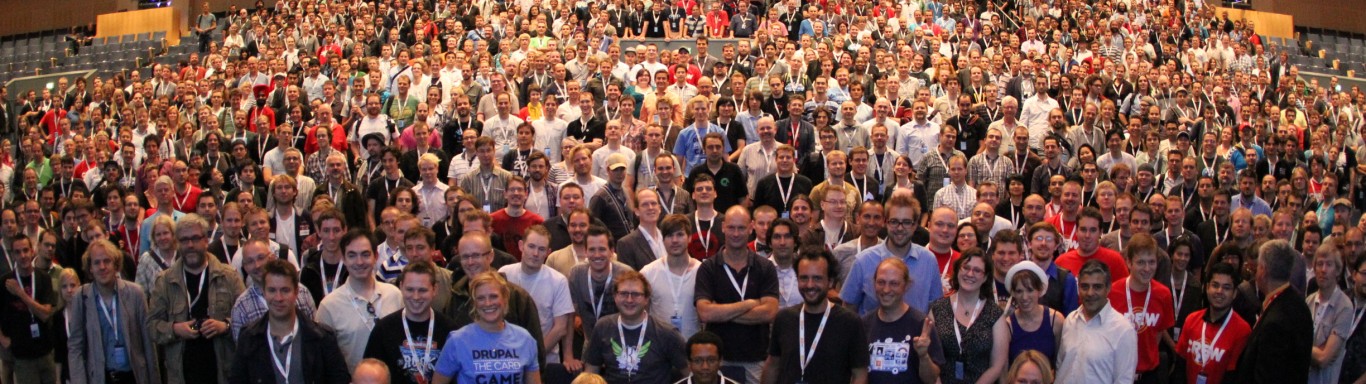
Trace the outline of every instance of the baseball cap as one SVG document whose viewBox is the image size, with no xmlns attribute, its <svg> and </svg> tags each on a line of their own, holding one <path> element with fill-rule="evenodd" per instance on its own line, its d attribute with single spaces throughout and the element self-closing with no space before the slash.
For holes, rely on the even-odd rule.
<svg viewBox="0 0 1366 384">
<path fill-rule="evenodd" d="M 609 170 L 614 170 L 618 168 L 625 168 L 626 166 L 627 160 L 625 156 L 619 153 L 616 153 L 609 156 L 606 161 L 608 171 Z"/>
</svg>

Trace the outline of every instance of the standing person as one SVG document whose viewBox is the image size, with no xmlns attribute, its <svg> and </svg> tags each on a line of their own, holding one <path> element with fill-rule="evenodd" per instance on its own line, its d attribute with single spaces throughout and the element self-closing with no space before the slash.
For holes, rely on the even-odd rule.
<svg viewBox="0 0 1366 384">
<path fill-rule="evenodd" d="M 73 383 L 123 383 L 158 384 L 162 381 L 154 341 L 143 325 L 147 323 L 146 296 L 140 285 L 121 279 L 119 272 L 124 261 L 118 246 L 106 240 L 97 240 L 86 250 L 82 264 L 94 281 L 79 288 L 67 307 L 67 325 L 75 318 L 77 326 L 68 326 L 67 361 Z"/>
<path fill-rule="evenodd" d="M 663 235 L 659 229 L 658 223 L 660 223 L 662 208 L 657 190 L 646 188 L 640 188 L 634 194 L 634 214 L 640 219 L 637 227 L 624 237 L 620 239 L 617 245 L 618 253 L 618 259 L 635 270 L 639 271 L 646 265 L 656 260 L 667 257 Z"/>
<path fill-rule="evenodd" d="M 483 136 L 475 141 L 475 151 L 480 163 L 479 168 L 472 170 L 459 181 L 459 187 L 471 194 L 476 205 L 486 212 L 491 213 L 506 206 L 505 192 L 507 185 L 507 180 L 512 176 L 511 172 L 498 167 L 494 160 L 495 143 L 493 137 Z"/>
<path fill-rule="evenodd" d="M 455 245 L 456 252 L 452 260 L 458 264 L 463 274 L 460 279 L 451 285 L 452 291 L 451 299 L 444 312 L 459 328 L 478 321 L 483 304 L 478 296 L 471 279 L 487 271 L 496 271 L 493 266 L 495 251 L 485 229 L 474 229 L 475 221 L 466 220 L 466 231 Z M 507 290 L 503 295 L 504 319 L 528 332 L 535 341 L 537 364 L 544 364 L 544 354 L 539 347 L 543 342 L 540 322 L 535 301 L 528 291 L 517 285 L 507 284 Z M 506 280 L 504 276 L 498 275 L 499 280 Z M 470 215 L 479 216 L 480 212 L 474 212 Z M 505 265 L 515 264 L 511 262 Z"/>
<path fill-rule="evenodd" d="M 777 298 L 779 293 L 776 269 L 773 263 L 762 258 L 747 247 L 751 216 L 744 207 L 734 207 L 725 213 L 723 221 L 725 245 L 718 255 L 704 261 L 698 270 L 696 288 L 694 297 L 700 321 L 710 330 L 725 339 L 735 342 L 735 347 L 723 351 L 723 367 L 730 366 L 745 370 L 747 382 L 758 383 L 764 359 L 764 346 L 768 344 L 769 326 L 778 310 Z"/>
<path fill-rule="evenodd" d="M 675 214 L 664 217 L 659 226 L 659 231 L 666 256 L 655 260 L 641 268 L 640 272 L 649 281 L 652 288 L 651 311 L 661 318 L 667 316 L 672 327 L 686 337 L 691 338 L 700 331 L 698 316 L 693 299 L 695 290 L 697 273 L 701 262 L 689 256 L 687 252 L 687 247 L 691 226 L 685 216 Z M 694 361 L 694 370 L 698 362 Z"/>
<path fill-rule="evenodd" d="M 971 249 L 952 263 L 952 276 L 949 287 L 952 293 L 931 303 L 929 316 L 935 332 L 942 340 L 952 336 L 956 343 L 944 345 L 943 351 L 946 369 L 941 369 L 939 378 L 942 383 L 974 383 L 980 380 L 996 381 L 1004 368 L 1004 361 L 992 361 L 995 356 L 994 349 L 998 351 L 1004 347 L 993 344 L 993 330 L 1004 311 L 996 304 L 992 291 L 994 287 L 990 280 L 993 266 L 981 250 Z"/>
<path fill-rule="evenodd" d="M 764 370 L 763 383 L 815 382 L 820 383 L 863 383 L 867 381 L 869 357 L 867 350 L 867 336 L 860 319 L 854 312 L 827 300 L 827 294 L 840 266 L 828 249 L 817 247 L 807 247 L 800 252 L 796 264 L 802 303 L 782 309 L 775 317 Z M 808 334 L 815 334 L 809 342 L 806 338 Z"/>
<path fill-rule="evenodd" d="M 298 272 L 294 265 L 284 260 L 275 259 L 268 262 L 262 267 L 264 276 L 262 288 L 269 309 L 265 318 L 244 330 L 239 341 L 229 381 L 235 383 L 272 381 L 281 383 L 302 382 L 320 383 L 341 384 L 351 382 L 350 371 L 345 368 L 342 352 L 339 347 L 336 333 L 297 312 L 296 304 L 300 299 Z"/>
<path fill-rule="evenodd" d="M 1060 312 L 1044 305 L 1041 299 L 1048 283 L 1048 277 L 1042 268 L 1032 261 L 1020 261 L 1010 268 L 1006 275 L 1006 283 L 996 288 L 1007 287 L 1010 292 L 1010 301 L 1006 303 L 1010 312 L 996 324 L 993 330 L 993 336 L 996 346 L 993 352 L 993 362 L 1002 364 L 1002 369 L 1027 351 L 1034 351 L 1043 355 L 1050 361 L 1055 361 L 1058 349 L 1058 340 L 1061 335 L 1065 318 Z"/>
<path fill-rule="evenodd" d="M 496 382 L 540 384 L 540 366 L 537 360 L 537 342 L 526 329 L 506 320 L 510 285 L 496 272 L 486 271 L 469 277 L 469 291 L 474 299 L 474 322 L 450 333 L 435 367 L 432 383 L 439 384 L 481 382 Z"/>
<path fill-rule="evenodd" d="M 347 231 L 347 221 L 342 211 L 335 209 L 329 209 L 319 213 L 317 222 L 318 232 L 318 247 L 309 251 L 304 257 L 305 269 L 313 269 L 313 272 L 304 272 L 318 275 L 317 286 L 309 286 L 310 282 L 304 282 L 312 296 L 315 306 L 320 303 L 322 299 L 344 283 L 347 277 L 347 272 L 343 261 L 344 253 L 340 244 L 340 239 Z"/>
<path fill-rule="evenodd" d="M 589 207 L 594 216 L 603 219 L 606 226 L 614 239 L 620 239 L 628 234 L 636 224 L 637 218 L 635 212 L 630 208 L 633 199 L 623 187 L 625 179 L 627 166 L 630 162 L 627 157 L 619 153 L 615 153 L 607 157 L 606 163 L 608 182 L 593 195 L 589 197 Z"/>
<path fill-rule="evenodd" d="M 645 277 L 637 272 L 628 270 L 620 274 L 611 287 L 616 305 L 620 312 L 600 318 L 588 333 L 583 358 L 585 372 L 601 375 L 610 382 L 653 383 L 668 384 L 681 377 L 687 368 L 683 340 L 679 332 L 648 313 L 652 295 L 651 288 Z"/>
<path fill-rule="evenodd" d="M 1313 325 L 1314 335 L 1308 383 L 1337 383 L 1343 360 L 1343 348 L 1352 331 L 1354 308 L 1352 301 L 1339 285 L 1341 272 L 1343 268 L 1344 251 L 1333 244 L 1324 244 L 1318 248 L 1313 261 L 1314 278 L 1318 284 L 1318 291 L 1311 294 L 1306 298 L 1306 303 L 1310 308 L 1313 315 Z"/>
<path fill-rule="evenodd" d="M 1209 268 L 1204 289 L 1209 307 L 1192 313 L 1185 319 L 1175 351 L 1185 362 L 1185 372 L 1181 373 L 1188 383 L 1204 382 L 1214 384 L 1225 382 L 1225 378 L 1232 373 L 1247 342 L 1247 337 L 1251 332 L 1250 325 L 1231 308 L 1238 293 L 1237 287 L 1241 279 L 1240 271 L 1232 264 L 1218 263 Z"/>
<path fill-rule="evenodd" d="M 421 221 L 422 226 L 430 228 L 435 226 L 439 222 L 445 219 L 448 212 L 444 204 L 445 192 L 451 187 L 438 178 L 438 169 L 441 159 L 438 154 L 426 153 L 417 158 L 416 162 L 419 176 L 418 183 L 411 188 L 419 201 L 420 211 L 416 214 Z"/>
<path fill-rule="evenodd" d="M 715 334 L 707 331 L 701 331 L 688 338 L 685 348 L 689 364 L 689 376 L 674 383 L 675 384 L 739 384 L 735 380 L 725 377 L 720 370 L 721 355 L 723 340 Z"/>
<path fill-rule="evenodd" d="M 925 247 L 911 242 L 920 218 L 915 214 L 915 199 L 910 193 L 896 193 L 886 203 L 888 238 L 883 243 L 860 252 L 855 261 L 840 292 L 840 296 L 847 306 L 865 315 L 878 309 L 880 295 L 875 287 L 873 279 L 879 264 L 885 259 L 896 258 L 902 259 L 910 271 L 912 282 L 922 282 L 905 291 L 903 300 L 918 311 L 927 312 L 931 301 L 943 296 L 943 285 L 932 283 L 939 281 L 940 270 L 935 255 Z"/>
<path fill-rule="evenodd" d="M 623 272 L 633 270 L 628 266 L 614 260 L 615 239 L 605 227 L 597 226 L 590 226 L 585 237 L 586 262 L 575 265 L 568 275 L 571 298 L 579 318 L 583 324 L 596 324 L 599 318 L 618 312 L 615 301 L 611 299 L 613 286 L 612 281 Z"/>
<path fill-rule="evenodd" d="M 1078 283 L 1082 307 L 1067 316 L 1058 354 L 1057 377 L 1059 383 L 1085 382 L 1100 383 L 1133 383 L 1137 360 L 1137 336 L 1131 323 L 1110 305 L 1108 298 L 1112 283 L 1109 268 L 1101 261 L 1091 260 L 1085 263 L 1079 271 Z"/>
<path fill-rule="evenodd" d="M 1113 282 L 1117 282 L 1129 276 L 1130 272 L 1127 265 L 1122 257 L 1118 252 L 1104 247 L 1099 244 L 1101 216 L 1100 211 L 1092 207 L 1088 207 L 1081 211 L 1079 218 L 1073 223 L 1072 230 L 1077 246 L 1057 257 L 1054 263 L 1070 271 L 1080 270 L 1085 262 L 1096 260 L 1106 264 L 1108 273 Z M 1068 187 L 1075 184 L 1072 182 L 1068 182 Z M 1054 222 L 1055 227 L 1059 226 Z M 1062 238 L 1066 240 L 1067 236 Z"/>
<path fill-rule="evenodd" d="M 864 315 L 863 322 L 869 341 L 870 361 L 868 379 L 869 384 L 898 383 L 934 383 L 938 380 L 940 368 L 945 362 L 937 333 L 933 332 L 934 325 L 926 314 L 908 305 L 904 298 L 912 283 L 909 269 L 905 262 L 898 258 L 888 258 L 879 262 L 875 273 L 871 278 L 877 291 L 878 310 Z"/>
<path fill-rule="evenodd" d="M 1138 358 L 1136 376 L 1137 382 L 1146 383 L 1156 383 L 1163 374 L 1159 372 L 1159 342 L 1170 345 L 1170 336 L 1166 331 L 1175 325 L 1175 309 L 1171 292 L 1168 287 L 1154 280 L 1159 258 L 1159 251 L 1151 236 L 1146 233 L 1138 233 L 1132 237 L 1132 241 L 1123 250 L 1131 275 L 1126 279 L 1113 283 L 1108 298 L 1115 310 L 1120 311 L 1131 324 L 1135 330 L 1138 342 Z M 1134 296 L 1143 296 L 1141 304 Z"/>
<path fill-rule="evenodd" d="M 520 244 L 530 227 L 544 223 L 544 219 L 537 214 L 527 210 L 525 205 L 529 190 L 528 180 L 515 175 L 508 179 L 505 197 L 508 205 L 504 208 L 491 213 L 491 225 L 493 232 L 503 240 L 501 247 L 519 260 L 523 257 Z M 441 203 L 436 206 L 442 207 Z"/>
<path fill-rule="evenodd" d="M 270 252 L 265 239 L 251 239 L 242 245 L 242 269 L 246 276 L 247 288 L 242 294 L 238 296 L 231 312 L 231 330 L 234 340 L 238 340 L 241 331 L 255 323 L 269 312 L 264 284 L 265 272 L 263 266 L 271 260 L 278 259 L 276 255 Z M 315 312 L 315 305 L 311 299 L 311 294 L 302 285 L 296 289 L 300 294 L 296 303 L 297 313 L 311 319 Z"/>
<path fill-rule="evenodd" d="M 243 280 L 231 266 L 220 262 L 205 251 L 208 242 L 207 222 L 196 214 L 189 214 L 177 221 L 175 230 L 179 258 L 170 268 L 159 275 L 153 287 L 149 305 L 147 326 L 153 339 L 160 345 L 168 384 L 224 382 L 227 378 L 235 346 L 230 334 L 229 316 L 234 300 L 244 291 Z"/>
<path fill-rule="evenodd" d="M 320 304 L 316 316 L 316 322 L 336 330 L 337 340 L 347 364 L 347 370 L 351 371 L 360 361 L 373 328 L 380 318 L 400 310 L 403 306 L 401 291 L 393 285 L 378 281 L 375 277 L 375 267 L 377 256 L 372 238 L 369 233 L 359 229 L 351 229 L 340 241 L 344 256 L 343 262 L 349 274 L 345 283 L 326 296 Z"/>
<path fill-rule="evenodd" d="M 0 278 L 6 289 L 0 293 L 0 304 L 5 310 L 0 315 L 0 346 L 6 349 L 13 357 L 11 372 L 16 383 L 37 383 L 52 384 L 57 377 L 56 367 L 52 353 L 55 335 L 50 322 L 57 305 L 57 298 L 50 276 L 36 274 L 34 242 L 21 232 L 12 238 L 5 254 L 13 260 L 13 270 Z"/>
<path fill-rule="evenodd" d="M 1313 318 L 1309 309 L 1298 290 L 1288 288 L 1295 258 L 1299 257 L 1292 245 L 1284 239 L 1276 239 L 1263 244 L 1259 250 L 1255 278 L 1255 285 L 1258 292 L 1263 292 L 1262 310 L 1239 358 L 1233 382 L 1279 383 L 1298 382 L 1308 377 L 1314 338 Z"/>
<path fill-rule="evenodd" d="M 433 369 L 441 353 L 441 335 L 446 335 L 454 330 L 453 322 L 433 307 L 436 290 L 449 288 L 437 286 L 437 267 L 431 263 L 413 263 L 406 265 L 397 282 L 403 295 L 403 309 L 380 319 L 371 333 L 365 348 L 364 357 L 380 360 L 390 367 L 390 382 L 397 384 L 429 384 L 433 374 Z"/>
<path fill-rule="evenodd" d="M 567 277 L 555 270 L 545 265 L 549 251 L 549 232 L 542 225 L 535 225 L 525 231 L 525 236 L 519 243 L 522 253 L 522 261 L 501 267 L 498 272 L 506 277 L 511 284 L 524 287 L 535 303 L 544 342 L 543 349 L 547 355 L 545 360 L 549 363 L 562 363 L 571 372 L 582 370 L 580 362 L 574 358 L 573 339 L 574 308 L 572 303 Z M 561 359 L 561 351 L 567 352 Z"/>
<path fill-rule="evenodd" d="M 795 166 L 796 152 L 794 148 L 785 144 L 778 146 L 774 153 L 776 172 L 765 176 L 754 175 L 759 178 L 752 194 L 755 207 L 767 205 L 775 209 L 782 218 L 790 217 L 791 204 L 795 196 L 809 194 L 813 186 L 812 181 L 805 176 L 798 174 Z"/>
</svg>

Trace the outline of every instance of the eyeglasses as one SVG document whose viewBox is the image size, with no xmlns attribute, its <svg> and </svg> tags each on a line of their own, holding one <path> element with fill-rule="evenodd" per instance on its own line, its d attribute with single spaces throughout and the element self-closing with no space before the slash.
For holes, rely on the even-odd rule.
<svg viewBox="0 0 1366 384">
<path fill-rule="evenodd" d="M 633 299 L 637 299 L 645 297 L 645 295 L 643 292 L 625 291 L 618 291 L 615 295 L 621 298 Z"/>
<path fill-rule="evenodd" d="M 182 243 L 186 243 L 197 242 L 202 241 L 207 239 L 204 235 L 197 235 L 193 236 L 180 237 L 176 239 Z"/>
<path fill-rule="evenodd" d="M 1035 241 L 1055 241 L 1055 237 L 1049 236 L 1036 236 L 1032 239 Z"/>
<path fill-rule="evenodd" d="M 889 228 L 898 227 L 910 227 L 915 225 L 915 221 L 910 219 L 905 220 L 887 220 L 886 223 Z"/>
</svg>

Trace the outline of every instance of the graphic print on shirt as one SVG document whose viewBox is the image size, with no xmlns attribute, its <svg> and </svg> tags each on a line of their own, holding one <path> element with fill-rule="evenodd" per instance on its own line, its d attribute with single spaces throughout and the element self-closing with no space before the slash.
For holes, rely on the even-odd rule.
<svg viewBox="0 0 1366 384">
<path fill-rule="evenodd" d="M 907 334 L 902 341 L 895 341 L 890 337 L 869 344 L 869 348 L 871 352 L 870 361 L 870 370 L 874 372 L 889 372 L 894 375 L 904 372 L 908 370 L 908 363 L 911 352 L 912 336 Z"/>
<path fill-rule="evenodd" d="M 1227 350 L 1203 341 L 1191 339 L 1188 349 L 1188 352 L 1196 363 L 1202 366 L 1209 365 L 1210 362 L 1217 363 L 1222 362 Z"/>
<path fill-rule="evenodd" d="M 430 375 L 439 357 L 441 349 L 439 345 L 423 336 L 414 335 L 415 339 L 411 344 L 405 340 L 399 347 L 399 352 L 403 357 L 400 363 L 400 368 L 411 382 L 419 384 L 425 384 L 430 383 L 431 379 Z M 424 359 L 424 352 L 431 351 L 428 357 Z"/>
<path fill-rule="evenodd" d="M 516 349 L 476 349 L 471 351 L 471 358 L 474 375 L 478 383 L 524 383 L 523 371 L 524 372 L 523 362 Z"/>
<path fill-rule="evenodd" d="M 618 367 L 630 375 L 640 370 L 640 364 L 644 357 L 649 351 L 651 347 L 651 342 L 647 341 L 637 349 L 635 346 L 625 345 L 627 346 L 620 345 L 616 339 L 610 341 L 613 353 L 616 357 Z"/>
<path fill-rule="evenodd" d="M 1146 329 L 1157 325 L 1161 317 L 1161 313 L 1155 313 L 1147 312 L 1145 307 L 1133 302 L 1133 307 L 1129 311 L 1124 313 L 1124 318 L 1129 321 L 1134 328 L 1137 334 L 1142 334 Z"/>
</svg>

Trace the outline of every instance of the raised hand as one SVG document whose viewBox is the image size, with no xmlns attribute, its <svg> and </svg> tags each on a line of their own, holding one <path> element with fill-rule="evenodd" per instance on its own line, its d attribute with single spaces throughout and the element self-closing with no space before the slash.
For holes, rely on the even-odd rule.
<svg viewBox="0 0 1366 384">
<path fill-rule="evenodd" d="M 922 327 L 922 331 L 920 335 L 913 338 L 913 347 L 918 356 L 925 356 L 928 352 L 931 341 L 931 333 L 934 327 L 934 321 L 932 317 L 927 316 Z"/>
</svg>

